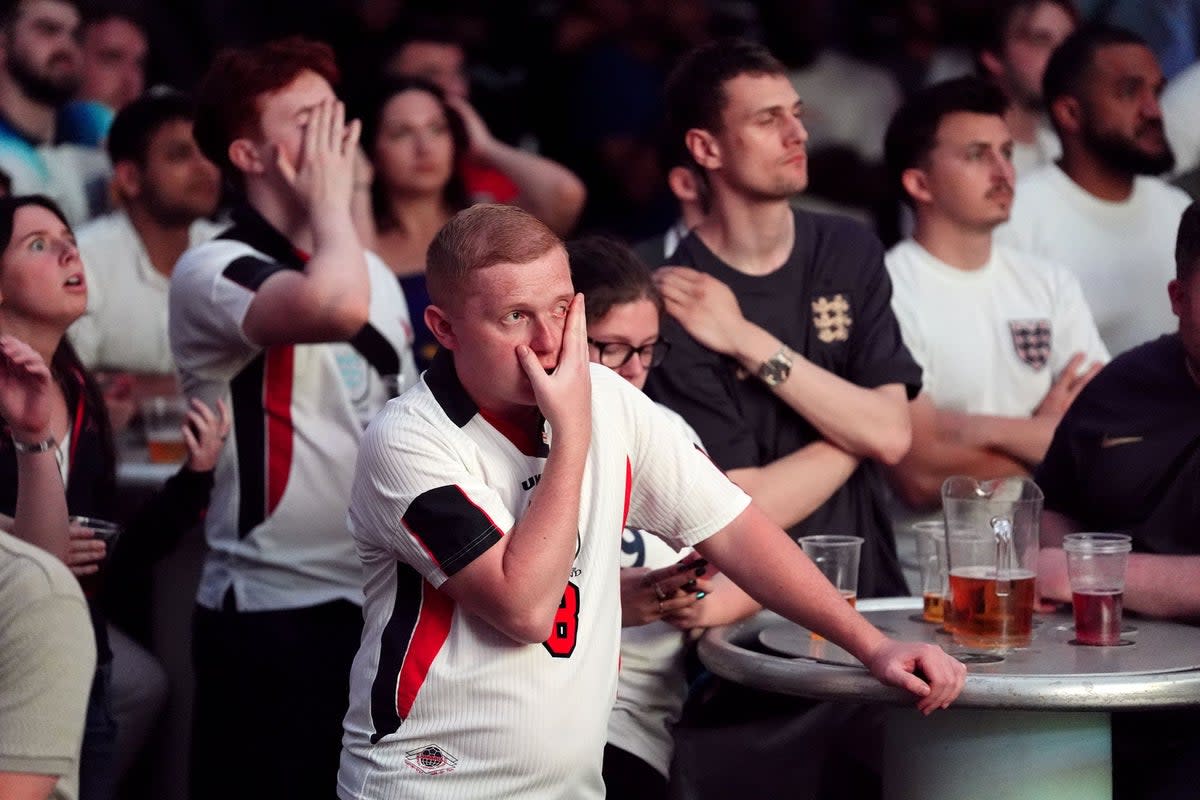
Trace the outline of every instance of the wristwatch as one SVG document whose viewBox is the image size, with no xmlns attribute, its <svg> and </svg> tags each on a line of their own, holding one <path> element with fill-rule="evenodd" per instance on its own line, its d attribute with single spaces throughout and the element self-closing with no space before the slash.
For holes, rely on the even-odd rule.
<svg viewBox="0 0 1200 800">
<path fill-rule="evenodd" d="M 785 344 L 778 351 L 758 367 L 757 376 L 769 387 L 775 387 L 786 381 L 789 376 L 793 363 L 790 352 Z"/>
</svg>

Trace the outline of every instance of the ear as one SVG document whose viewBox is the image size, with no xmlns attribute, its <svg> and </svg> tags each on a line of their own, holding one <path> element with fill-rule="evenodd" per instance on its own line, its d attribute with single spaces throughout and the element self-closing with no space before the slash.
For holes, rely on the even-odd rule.
<svg viewBox="0 0 1200 800">
<path fill-rule="evenodd" d="M 688 130 L 685 136 L 684 144 L 697 164 L 702 168 L 708 170 L 719 169 L 721 165 L 720 148 L 712 134 L 706 130 L 693 128 Z"/>
<path fill-rule="evenodd" d="M 985 50 L 980 52 L 979 57 L 980 64 L 992 79 L 996 79 L 1003 75 L 1005 69 L 1003 64 L 996 54 Z"/>
<path fill-rule="evenodd" d="M 1168 284 L 1167 288 L 1172 310 L 1176 317 L 1180 317 L 1186 300 L 1187 290 L 1185 282 L 1178 279 L 1172 279 Z"/>
<path fill-rule="evenodd" d="M 142 186 L 142 175 L 141 170 L 133 161 L 121 161 L 114 165 L 112 183 L 118 197 L 123 198 L 136 198 L 141 194 Z"/>
<path fill-rule="evenodd" d="M 933 201 L 932 192 L 930 188 L 927 174 L 921 169 L 913 167 L 903 171 L 901 175 L 901 184 L 904 190 L 919 204 L 927 204 Z"/>
<path fill-rule="evenodd" d="M 242 172 L 250 174 L 261 174 L 266 172 L 268 167 L 254 142 L 245 138 L 239 138 L 230 143 L 227 150 L 227 155 L 231 163 Z"/>
<path fill-rule="evenodd" d="M 1050 106 L 1049 110 L 1056 127 L 1061 131 L 1072 133 L 1077 133 L 1082 129 L 1084 113 L 1079 99 L 1071 96 L 1062 96 L 1055 100 Z"/>
<path fill-rule="evenodd" d="M 694 172 L 691 168 L 683 166 L 675 166 L 670 169 L 667 176 L 667 183 L 675 197 L 682 202 L 696 202 L 699 197 L 699 188 L 697 178 Z"/>
<path fill-rule="evenodd" d="M 424 311 L 424 320 L 427 327 L 441 346 L 450 351 L 457 350 L 457 338 L 453 330 L 451 321 L 446 311 L 438 306 L 430 304 Z"/>
</svg>

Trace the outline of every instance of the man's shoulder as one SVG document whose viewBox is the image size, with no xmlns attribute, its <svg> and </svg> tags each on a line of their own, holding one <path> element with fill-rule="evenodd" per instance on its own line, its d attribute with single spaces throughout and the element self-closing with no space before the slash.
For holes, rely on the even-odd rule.
<svg viewBox="0 0 1200 800">
<path fill-rule="evenodd" d="M 1083 416 L 1091 418 L 1108 414 L 1118 419 L 1127 414 L 1130 407 L 1152 407 L 1158 405 L 1165 395 L 1177 394 L 1184 368 L 1184 351 L 1178 334 L 1168 334 L 1146 342 L 1119 355 L 1107 364 L 1084 388 L 1068 412 L 1074 417 Z"/>
<path fill-rule="evenodd" d="M 836 264 L 839 271 L 855 265 L 874 268 L 882 261 L 883 247 L 878 237 L 868 226 L 857 220 L 844 215 L 800 209 L 793 209 L 795 220 L 795 240 L 791 260 L 798 265 L 819 268 L 826 263 Z"/>
<path fill-rule="evenodd" d="M 122 211 L 115 211 L 88 221 L 77 228 L 76 237 L 80 251 L 85 253 L 90 250 L 94 250 L 103 255 L 116 255 L 108 249 L 115 246 L 126 247 L 130 241 L 136 239 L 136 233 L 126 213 Z"/>
<path fill-rule="evenodd" d="M 1156 176 L 1140 176 L 1137 180 L 1137 190 L 1144 198 L 1143 203 L 1162 209 L 1165 213 L 1180 214 L 1192 203 L 1191 197 L 1182 189 Z"/>
<path fill-rule="evenodd" d="M 0 584 L 12 590 L 29 602 L 48 597 L 58 596 L 77 600 L 83 606 L 83 598 L 77 581 L 64 564 L 48 553 L 7 533 L 0 531 Z"/>
</svg>

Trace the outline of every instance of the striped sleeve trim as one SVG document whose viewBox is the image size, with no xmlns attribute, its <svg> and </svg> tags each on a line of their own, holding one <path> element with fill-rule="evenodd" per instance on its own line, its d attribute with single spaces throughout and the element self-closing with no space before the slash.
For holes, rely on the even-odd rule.
<svg viewBox="0 0 1200 800">
<path fill-rule="evenodd" d="M 224 277 L 251 291 L 257 291 L 266 280 L 277 272 L 289 269 L 288 267 L 253 256 L 243 256 L 232 261 L 226 266 L 222 273 Z"/>
<path fill-rule="evenodd" d="M 458 485 L 447 485 L 426 491 L 411 502 L 402 518 L 406 529 L 417 539 L 428 554 L 447 577 L 452 576 L 500 540 L 503 533 L 486 512 L 473 502 Z"/>
</svg>

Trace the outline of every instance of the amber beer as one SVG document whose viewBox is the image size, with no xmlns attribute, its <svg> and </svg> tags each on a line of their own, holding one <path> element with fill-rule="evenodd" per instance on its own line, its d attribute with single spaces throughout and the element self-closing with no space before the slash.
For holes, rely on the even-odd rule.
<svg viewBox="0 0 1200 800">
<path fill-rule="evenodd" d="M 944 616 L 944 598 L 941 594 L 929 592 L 923 593 L 923 619 L 930 622 L 943 622 Z"/>
<path fill-rule="evenodd" d="M 1104 646 L 1118 645 L 1120 641 L 1121 625 L 1123 605 L 1123 591 L 1073 592 L 1073 603 L 1076 639 L 1081 644 Z"/>
<path fill-rule="evenodd" d="M 1007 574 L 1008 593 L 1002 596 L 997 593 L 997 574 L 994 567 L 975 566 L 952 569 L 949 574 L 950 601 L 945 607 L 945 621 L 956 642 L 964 646 L 984 648 L 1004 648 L 1029 646 L 1032 635 L 1032 620 L 1035 597 L 1035 574 L 1029 570 L 1011 570 Z"/>
<path fill-rule="evenodd" d="M 187 455 L 186 445 L 180 433 L 178 438 L 148 438 L 147 445 L 150 462 L 159 463 L 178 463 L 184 460 Z"/>
</svg>

